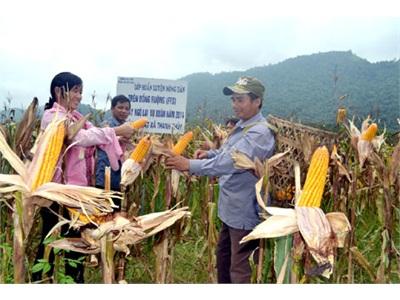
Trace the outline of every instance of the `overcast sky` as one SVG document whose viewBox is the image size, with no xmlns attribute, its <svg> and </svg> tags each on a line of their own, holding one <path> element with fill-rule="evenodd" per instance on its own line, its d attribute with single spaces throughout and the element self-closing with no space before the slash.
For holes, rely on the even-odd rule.
<svg viewBox="0 0 400 300">
<path fill-rule="evenodd" d="M 352 50 L 355 54 L 372 62 L 399 59 L 400 55 L 400 12 L 397 1 L 388 0 L 353 2 L 349 0 L 315 1 L 309 0 L 289 1 L 285 0 L 269 1 L 242 0 L 238 1 L 198 0 L 194 1 L 160 0 L 124 1 L 120 0 L 96 1 L 71 0 L 65 1 L 36 1 L 2 0 L 0 4 L 0 106 L 10 95 L 16 107 L 26 106 L 36 95 L 42 105 L 48 100 L 50 82 L 54 75 L 62 71 L 70 71 L 80 76 L 84 82 L 83 103 L 91 103 L 91 93 L 96 90 L 98 108 L 104 108 L 104 101 L 107 94 L 115 95 L 117 76 L 176 79 L 195 72 L 205 72 L 218 73 L 224 71 L 243 70 L 253 67 L 277 63 L 291 57 L 329 51 L 343 51 Z"/>
</svg>

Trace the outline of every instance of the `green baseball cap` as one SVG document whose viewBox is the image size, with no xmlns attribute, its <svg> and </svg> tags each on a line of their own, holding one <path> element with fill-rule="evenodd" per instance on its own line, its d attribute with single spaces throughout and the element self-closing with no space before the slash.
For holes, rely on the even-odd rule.
<svg viewBox="0 0 400 300">
<path fill-rule="evenodd" d="M 244 76 L 239 78 L 239 79 L 234 85 L 230 86 L 224 87 L 223 91 L 224 95 L 232 95 L 233 93 L 242 94 L 247 94 L 252 93 L 261 98 L 262 99 L 264 94 L 265 88 L 263 84 L 257 79 L 253 77 Z"/>
</svg>

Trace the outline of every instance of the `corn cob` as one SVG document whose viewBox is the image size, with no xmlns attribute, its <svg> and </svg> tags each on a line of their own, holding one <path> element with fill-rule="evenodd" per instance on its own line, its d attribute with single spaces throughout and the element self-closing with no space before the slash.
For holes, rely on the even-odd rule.
<svg viewBox="0 0 400 300">
<path fill-rule="evenodd" d="M 107 215 L 97 215 L 99 216 L 93 215 L 89 215 L 89 216 L 85 214 L 80 212 L 76 209 L 67 207 L 67 209 L 70 214 L 71 218 L 78 218 L 79 220 L 80 221 L 85 224 L 88 224 L 92 222 L 99 224 L 104 223 L 107 219 Z"/>
<path fill-rule="evenodd" d="M 110 191 L 111 187 L 111 168 L 108 166 L 105 167 L 104 182 L 104 190 L 109 191 Z"/>
<path fill-rule="evenodd" d="M 148 120 L 146 117 L 142 117 L 144 118 L 141 118 L 135 121 L 131 122 L 131 126 L 135 129 L 139 129 L 142 128 L 147 124 Z"/>
<path fill-rule="evenodd" d="M 177 155 L 181 155 L 192 139 L 193 137 L 193 133 L 194 132 L 190 131 L 186 133 L 178 140 L 178 141 L 176 145 L 173 147 L 172 152 Z"/>
<path fill-rule="evenodd" d="M 146 155 L 149 149 L 151 144 L 150 137 L 151 136 L 147 135 L 141 139 L 136 147 L 132 153 L 130 157 L 133 160 L 138 163 L 140 163 Z"/>
<path fill-rule="evenodd" d="M 93 215 L 87 215 L 80 212 L 76 209 L 66 207 L 69 212 L 72 218 L 77 217 L 78 217 L 79 220 L 85 224 L 87 224 L 91 222 L 94 222 L 99 224 L 104 222 L 107 216 L 105 215 L 96 216 L 95 214 Z M 104 186 L 104 190 L 109 191 L 110 191 L 111 183 L 111 169 L 108 165 L 108 167 L 105 167 Z M 97 211 L 99 210 L 94 210 Z"/>
<path fill-rule="evenodd" d="M 65 135 L 65 124 L 62 122 L 60 122 L 57 127 L 54 131 L 49 141 L 50 142 L 45 151 L 41 165 L 39 171 L 34 174 L 35 178 L 32 182 L 31 188 L 32 192 L 42 185 L 52 180 L 55 172 L 57 163 L 63 146 L 63 142 Z"/>
<path fill-rule="evenodd" d="M 370 142 L 376 135 L 378 128 L 377 124 L 376 123 L 372 123 L 361 135 L 361 140 L 369 141 Z"/>
<path fill-rule="evenodd" d="M 314 153 L 311 160 L 303 190 L 299 200 L 297 206 L 307 206 L 320 207 L 322 197 L 324 189 L 329 160 L 329 154 L 327 148 L 324 146 L 318 148 Z"/>
</svg>

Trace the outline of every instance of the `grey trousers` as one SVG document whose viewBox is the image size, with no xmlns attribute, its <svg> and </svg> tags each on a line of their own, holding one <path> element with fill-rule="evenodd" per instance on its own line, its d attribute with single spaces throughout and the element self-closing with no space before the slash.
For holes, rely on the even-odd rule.
<svg viewBox="0 0 400 300">
<path fill-rule="evenodd" d="M 217 248 L 217 263 L 218 283 L 250 283 L 251 277 L 251 268 L 248 260 L 250 255 L 259 245 L 259 240 L 253 240 L 240 245 L 239 242 L 242 238 L 251 232 L 251 230 L 234 229 L 223 223 L 219 236 Z M 258 255 L 256 252 L 253 258 L 258 259 Z"/>
</svg>

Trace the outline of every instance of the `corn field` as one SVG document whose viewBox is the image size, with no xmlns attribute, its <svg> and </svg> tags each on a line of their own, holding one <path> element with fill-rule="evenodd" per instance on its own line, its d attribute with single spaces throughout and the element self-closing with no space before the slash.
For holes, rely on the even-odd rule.
<svg viewBox="0 0 400 300">
<path fill-rule="evenodd" d="M 54 141 L 59 149 L 52 148 L 53 165 L 48 158 L 38 159 L 41 148 L 47 148 L 52 142 L 50 134 L 48 140 L 38 137 L 39 122 L 35 116 L 38 100 L 32 102 L 22 121 L 17 124 L 9 121 L 0 126 L 4 140 L 0 146 L 5 149 L 0 157 L 0 283 L 72 283 L 72 279 L 64 274 L 65 251 L 76 250 L 77 246 L 60 237 L 60 231 L 56 228 L 46 240 L 46 251 L 43 259 L 35 263 L 35 257 L 40 239 L 41 218 L 37 210 L 57 198 L 59 205 L 70 211 L 71 220 L 63 220 L 69 225 L 80 230 L 83 237 L 96 236 L 95 240 L 86 239 L 80 250 L 83 256 L 78 261 L 67 261 L 70 265 L 85 264 L 85 283 L 216 283 L 216 247 L 220 222 L 217 216 L 218 178 L 196 177 L 164 169 L 164 158 L 172 153 L 191 157 L 196 149 L 219 147 L 227 133 L 223 128 L 206 119 L 201 126 L 192 127 L 190 136 L 186 135 L 180 140 L 178 135 L 150 136 L 139 130 L 133 142 L 138 145 L 133 153 L 125 154 L 131 164 L 123 169 L 123 194 L 114 194 L 110 191 L 75 190 L 71 187 L 63 187 L 57 196 L 47 170 L 52 168 L 65 149 L 60 135 L 67 136 L 80 129 L 62 125 L 63 134 L 58 132 L 62 122 L 55 124 L 59 139 Z M 259 264 L 252 263 L 254 283 L 400 283 L 400 167 L 400 153 L 399 134 L 387 133 L 367 118 L 359 130 L 353 122 L 341 120 L 338 125 L 334 144 L 325 145 L 311 139 L 305 145 L 303 162 L 294 163 L 294 169 L 285 167 L 284 160 L 290 156 L 292 148 L 265 162 L 253 162 L 238 153 L 234 159 L 238 167 L 252 170 L 260 179 L 259 192 L 261 204 L 267 206 L 261 216 L 269 223 L 255 230 L 247 239 L 260 238 L 260 246 L 257 253 Z M 126 218 L 112 215 L 113 206 L 101 204 L 114 196 L 122 198 L 122 211 L 126 213 Z M 296 174 L 288 186 L 277 186 L 272 179 L 283 174 Z M 55 265 L 53 275 L 45 277 L 49 270 L 48 253 L 53 248 L 55 255 Z M 29 169 L 31 179 L 28 184 L 22 175 L 27 161 L 39 163 Z M 38 282 L 31 281 L 34 272 L 42 272 L 43 280 Z M 27 154 L 38 139 L 40 142 L 34 157 Z M 283 224 L 273 231 L 270 227 L 275 219 Z M 77 204 L 87 198 L 97 205 Z M 282 215 L 295 217 L 283 220 Z M 326 240 L 318 238 L 324 233 Z M 45 198 L 50 192 L 54 196 Z"/>
</svg>

